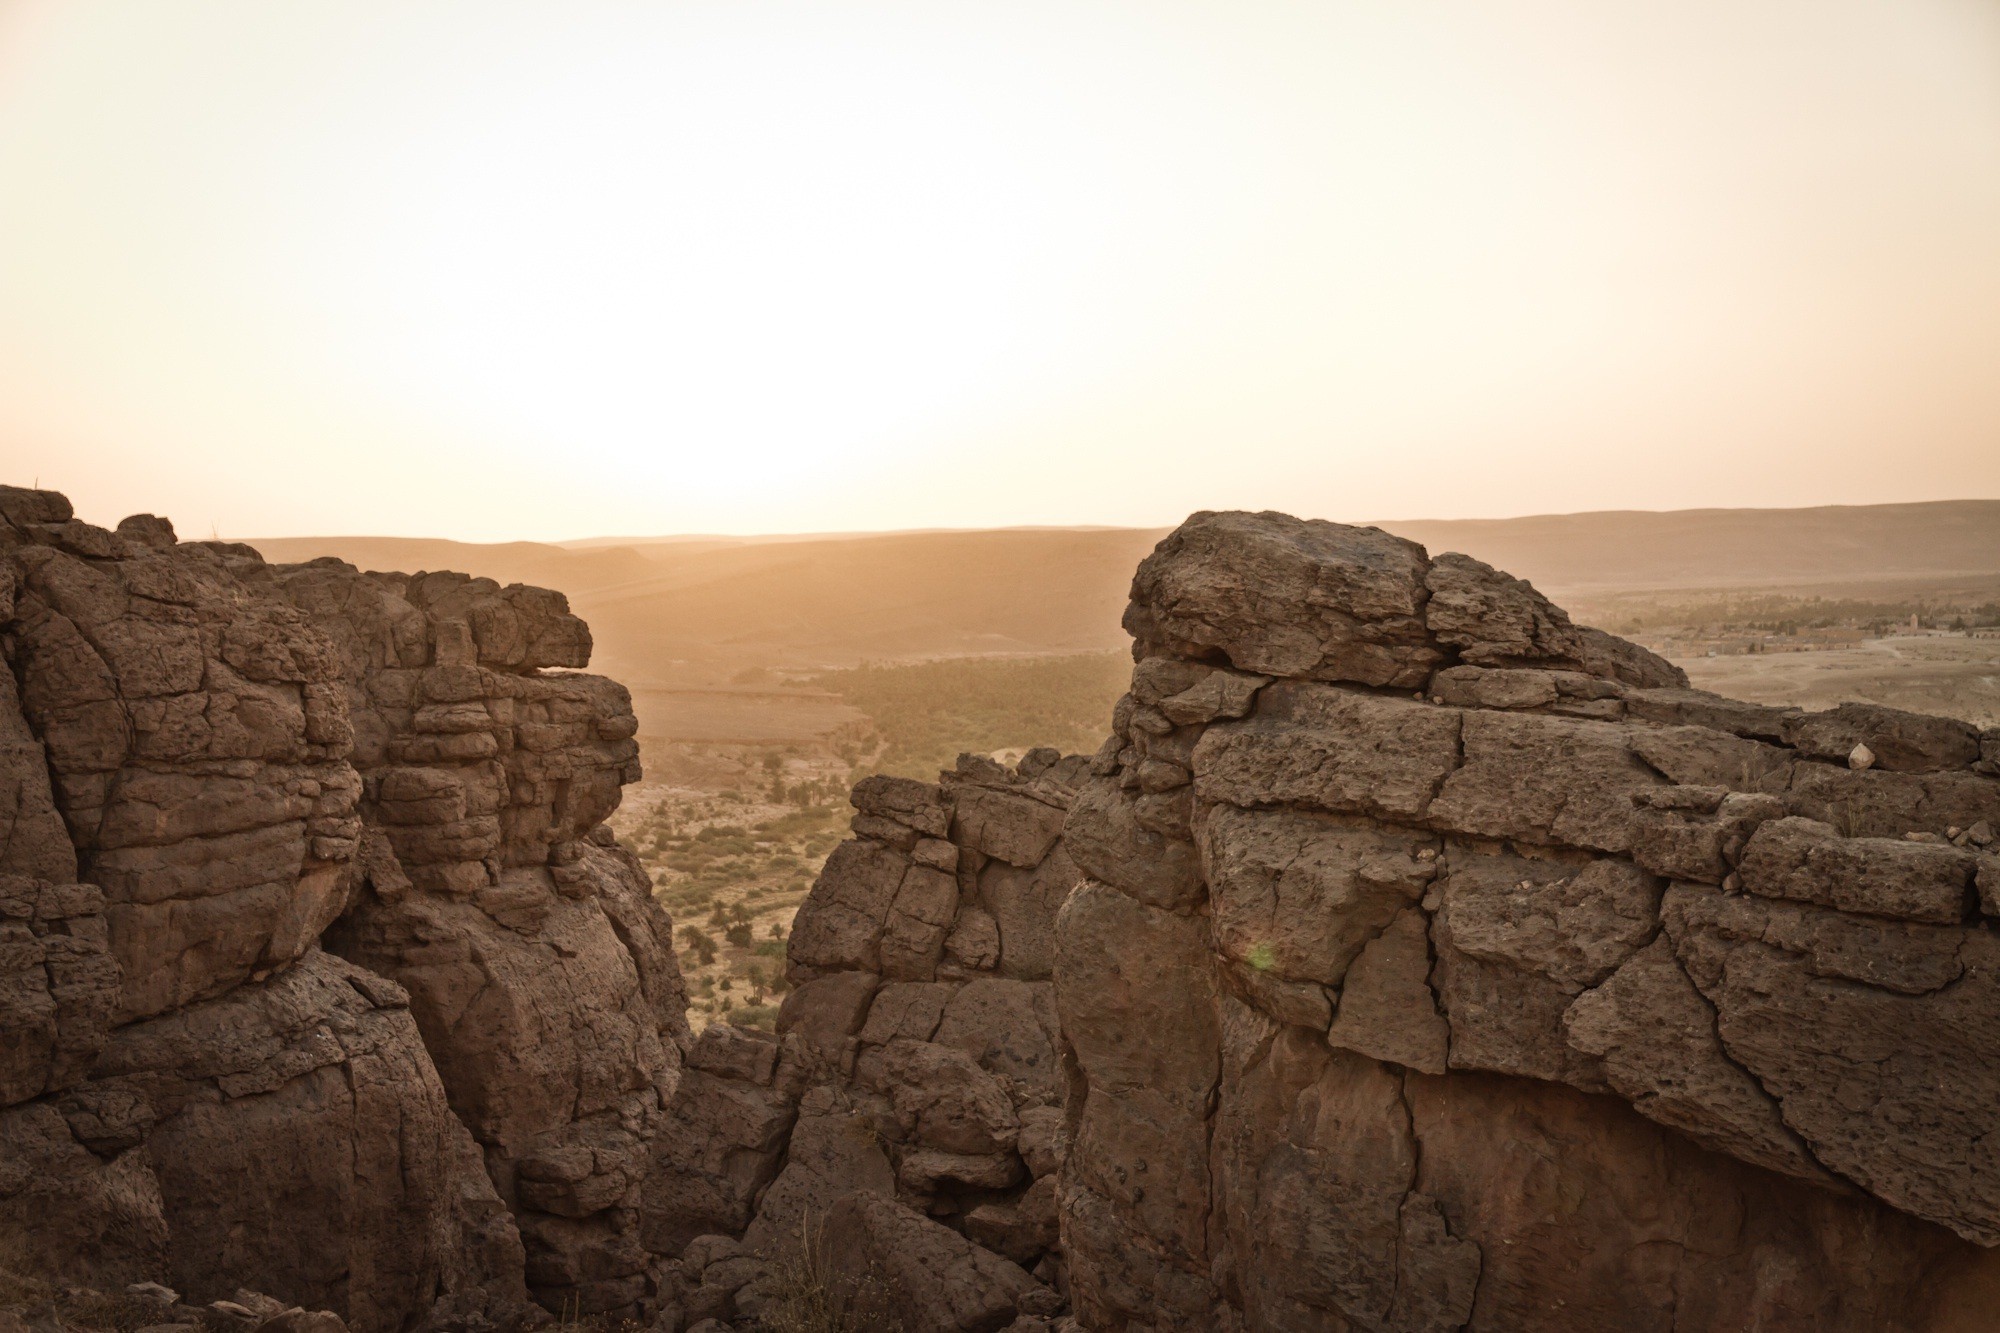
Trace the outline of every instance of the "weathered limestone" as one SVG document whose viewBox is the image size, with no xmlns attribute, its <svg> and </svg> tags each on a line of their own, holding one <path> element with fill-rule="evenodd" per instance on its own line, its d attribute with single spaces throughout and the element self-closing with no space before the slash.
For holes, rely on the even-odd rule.
<svg viewBox="0 0 2000 1333">
<path fill-rule="evenodd" d="M 1374 532 L 1269 515 L 1197 514 L 1134 579 L 1132 688 L 1095 757 L 964 760 L 938 784 L 872 778 L 855 789 L 855 837 L 832 856 L 793 930 L 779 1034 L 687 1029 L 669 922 L 602 823 L 637 770 L 629 699 L 587 674 L 589 635 L 555 594 L 450 575 L 365 575 L 335 561 L 272 568 L 243 546 L 177 543 L 162 519 L 91 528 L 58 495 L 0 491 L 0 1264 L 84 1287 L 166 1282 L 234 1330 L 382 1333 L 533 1322 L 526 1303 L 710 1333 L 774 1315 L 802 1264 L 868 1309 L 923 1330 L 1111 1329 L 1984 1329 L 2000 1292 L 2000 850 L 2000 734 L 1870 706 L 1803 714 L 1706 696 L 1645 650 L 1578 626 L 1519 579 Z"/>
<path fill-rule="evenodd" d="M 787 952 L 792 989 L 780 1011 L 777 1037 L 711 1024 L 695 1044 L 669 1112 L 668 1146 L 644 1192 L 643 1230 L 652 1249 L 682 1249 L 678 1298 L 686 1316 L 752 1321 L 773 1297 L 774 1272 L 809 1262 L 867 1318 L 891 1308 L 908 1330 L 1034 1328 L 1061 1310 L 1056 1177 L 1063 1160 L 1061 1031 L 1052 982 L 1064 906 L 1082 875 L 1057 841 L 1087 761 L 1034 750 L 1013 769 L 969 755 L 938 784 L 872 776 L 853 790 L 855 838 L 835 849 L 795 920 Z M 720 1267 L 712 1259 L 726 1245 L 735 1258 Z"/>
<path fill-rule="evenodd" d="M 342 1316 L 359 1332 L 529 1321 L 524 1278 L 549 1305 L 649 1315 L 659 1295 L 637 1227 L 637 1191 L 657 1152 L 688 1031 L 669 929 L 642 874 L 601 825 L 637 769 L 629 701 L 610 681 L 547 670 L 585 665 L 590 637 L 555 593 L 448 575 L 364 575 L 336 561 L 272 568 L 246 546 L 177 542 L 165 520 L 139 515 L 110 532 L 76 521 L 62 496 L 0 487 L 0 899 L 0 1265 L 88 1286 L 160 1281 L 203 1301 L 247 1288 Z"/>
<path fill-rule="evenodd" d="M 523 1232 L 529 1287 L 548 1309 L 586 1313 L 637 1310 L 660 1297 L 639 1224 L 640 1189 L 663 1133 L 687 1035 L 684 995 L 666 921 L 636 860 L 614 844 L 602 823 L 637 772 L 636 726 L 625 690 L 601 677 L 546 672 L 588 663 L 590 635 L 555 593 L 450 574 L 364 575 L 335 560 L 270 571 L 273 588 L 325 629 L 355 738 L 351 756 L 360 776 L 362 890 L 327 938 L 329 948 L 404 986 L 453 1107 L 480 1144 L 488 1171 Z"/>
<path fill-rule="evenodd" d="M 0 727 L 0 738 L 32 732 L 47 757 L 44 777 L 74 850 L 74 872 L 63 875 L 61 854 L 47 851 L 45 821 L 32 821 L 43 878 L 79 878 L 104 889 L 112 948 L 123 975 L 118 1017 L 124 1022 L 212 996 L 304 953 L 345 905 L 345 870 L 359 837 L 358 780 L 346 757 L 349 725 L 333 682 L 333 656 L 325 637 L 298 612 L 254 590 L 235 574 L 231 556 L 208 548 L 140 546 L 73 521 L 14 526 L 8 559 L 15 578 L 8 656 L 21 685 L 19 719 Z M 21 813 L 43 807 L 38 789 Z"/>
<path fill-rule="evenodd" d="M 1460 555 L 1436 557 L 1383 534 L 1273 515 L 1196 514 L 1139 568 L 1126 621 L 1135 638 L 1133 682 L 1062 839 L 1085 876 L 1058 923 L 1056 991 L 1073 1070 L 1066 1112 L 1074 1140 L 1058 1186 L 1066 1274 L 1077 1317 L 1093 1329 L 1969 1329 L 1983 1326 L 2000 1283 L 2000 1086 L 2000 954 L 1982 914 L 2000 899 L 2000 789 L 1979 733 L 1950 721 L 1854 705 L 1819 715 L 1736 703 L 1688 689 L 1678 670 L 1637 646 L 1576 626 L 1528 585 Z"/>
</svg>

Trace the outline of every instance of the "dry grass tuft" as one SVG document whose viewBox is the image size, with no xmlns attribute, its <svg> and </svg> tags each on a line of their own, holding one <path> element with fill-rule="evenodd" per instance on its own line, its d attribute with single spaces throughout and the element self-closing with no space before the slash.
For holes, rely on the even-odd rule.
<svg viewBox="0 0 2000 1333">
<path fill-rule="evenodd" d="M 823 1235 L 815 1223 L 801 1222 L 801 1242 L 794 1258 L 778 1265 L 766 1281 L 769 1297 L 758 1325 L 762 1333 L 902 1333 L 903 1326 L 893 1312 L 886 1287 L 873 1271 L 858 1277 L 844 1276 L 836 1280 L 827 1263 Z"/>
</svg>

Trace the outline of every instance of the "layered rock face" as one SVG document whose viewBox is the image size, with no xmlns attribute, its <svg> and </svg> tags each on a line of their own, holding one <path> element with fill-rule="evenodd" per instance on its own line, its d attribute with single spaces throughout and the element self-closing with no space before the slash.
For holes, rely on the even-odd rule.
<svg viewBox="0 0 2000 1333">
<path fill-rule="evenodd" d="M 521 1322 L 527 1290 L 570 1307 L 641 1309 L 651 1294 L 644 1256 L 634 1257 L 634 1189 L 674 1086 L 686 1030 L 668 923 L 600 823 L 636 770 L 629 705 L 615 684 L 547 670 L 587 662 L 589 635 L 555 594 L 447 576 L 365 576 L 337 563 L 272 568 L 247 547 L 176 543 L 165 521 L 141 515 L 112 532 L 76 521 L 62 496 L 0 487 L 0 915 L 0 1267 L 92 1286 L 155 1280 L 202 1300 L 248 1288 L 342 1315 L 364 1332 L 475 1321 Z"/>
<path fill-rule="evenodd" d="M 451 575 L 367 575 L 334 561 L 271 567 L 246 547 L 177 541 L 161 519 L 89 527 L 55 494 L 0 490 L 0 1268 L 98 1288 L 163 1281 L 198 1304 L 248 1288 L 376 1332 L 532 1323 L 528 1303 L 683 1327 L 777 1317 L 807 1272 L 908 1333 L 1104 1329 L 1956 1330 L 1989 1328 L 2000 1301 L 2000 733 L 1865 705 L 1806 715 L 1695 693 L 1669 663 L 1569 619 L 1518 579 L 1380 533 L 1265 514 L 1197 514 L 1140 567 L 1128 616 L 1137 666 L 1106 746 L 1089 761 L 1037 750 L 1012 769 L 970 757 L 937 785 L 873 777 L 793 929 L 779 1033 L 688 1029 L 669 923 L 603 822 L 638 769 L 628 697 L 588 674 L 589 634 L 556 594 Z"/>
<path fill-rule="evenodd" d="M 796 919 L 787 953 L 793 989 L 780 1012 L 778 1037 L 713 1024 L 696 1043 L 675 1102 L 660 1175 L 648 1191 L 647 1240 L 654 1249 L 684 1251 L 682 1300 L 687 1318 L 757 1319 L 771 1309 L 774 1272 L 808 1262 L 851 1300 L 863 1320 L 895 1316 L 907 1333 L 1038 1329 L 1061 1308 L 1056 1209 L 1063 1083 L 1053 988 L 1056 915 L 1080 877 L 1059 839 L 1085 760 L 1043 749 L 1011 769 L 969 755 L 938 785 L 874 776 L 854 789 L 856 837 L 835 850 Z"/>
<path fill-rule="evenodd" d="M 657 1293 L 637 1230 L 638 1194 L 689 1037 L 669 926 L 636 859 L 615 844 L 603 823 L 638 770 L 635 721 L 625 689 L 600 677 L 550 672 L 588 664 L 590 635 L 554 592 L 452 575 L 363 575 L 335 560 L 269 571 L 273 590 L 327 631 L 354 738 L 350 758 L 361 776 L 357 895 L 326 937 L 327 948 L 403 986 L 453 1107 L 482 1147 L 489 1173 L 522 1230 L 530 1288 L 548 1309 L 584 1314 L 637 1308 Z"/>
<path fill-rule="evenodd" d="M 1692 692 L 1676 668 L 1633 645 L 1579 627 L 1522 581 L 1378 532 L 1266 514 L 1196 514 L 1139 568 L 1126 623 L 1136 642 L 1132 688 L 1069 816 L 1063 847 L 1087 878 L 1063 906 L 1056 933 L 1056 998 L 1075 1073 L 1060 1220 L 1070 1294 L 1085 1326 L 1106 1329 L 1935 1329 L 1988 1327 L 2000 1288 L 2000 969 L 2000 733 L 1858 704 L 1815 715 Z"/>
</svg>

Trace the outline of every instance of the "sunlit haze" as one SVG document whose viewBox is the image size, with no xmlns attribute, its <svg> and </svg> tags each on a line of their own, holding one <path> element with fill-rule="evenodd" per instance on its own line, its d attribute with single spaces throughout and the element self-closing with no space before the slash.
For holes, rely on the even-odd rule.
<svg viewBox="0 0 2000 1333">
<path fill-rule="evenodd" d="M 1193 508 L 1274 507 L 1345 519 L 1488 516 L 1587 509 L 1820 504 L 2000 495 L 2000 7 L 1987 0 L 1686 0 L 1682 3 L 1041 2 L 318 3 L 9 2 L 0 16 L 0 475 L 65 490 L 95 522 L 145 508 L 171 514 L 186 534 L 416 533 L 476 540 L 1018 524 L 1170 524 Z"/>
</svg>

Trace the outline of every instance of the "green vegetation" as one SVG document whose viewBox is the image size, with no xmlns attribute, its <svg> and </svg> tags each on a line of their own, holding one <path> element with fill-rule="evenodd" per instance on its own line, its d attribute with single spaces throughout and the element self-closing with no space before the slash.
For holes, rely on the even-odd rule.
<svg viewBox="0 0 2000 1333">
<path fill-rule="evenodd" d="M 1069 752 L 1093 752 L 1108 732 L 1112 707 L 1125 689 L 1131 671 L 1129 657 L 1121 653 L 1101 652 L 1032 658 L 963 658 L 907 665 L 869 664 L 820 676 L 812 683 L 839 694 L 873 720 L 883 745 L 879 753 L 862 765 L 856 776 L 876 772 L 932 780 L 963 752 L 987 752 L 1047 745 Z"/>
<path fill-rule="evenodd" d="M 813 800 L 790 809 L 722 794 L 636 806 L 621 815 L 621 834 L 641 857 L 658 899 L 675 920 L 675 938 L 691 1001 L 691 1019 L 698 1025 L 712 1018 L 767 1028 L 774 1026 L 777 1000 L 789 987 L 784 975 L 785 940 L 793 917 L 829 851 L 845 836 L 850 812 L 842 785 L 840 801 Z"/>
<path fill-rule="evenodd" d="M 962 752 L 993 752 L 1051 745 L 1069 752 L 1094 750 L 1107 732 L 1113 705 L 1125 687 L 1130 665 L 1121 653 L 1094 653 L 1045 657 L 960 659 L 903 666 L 872 665 L 826 674 L 816 681 L 868 715 L 874 728 L 843 739 L 839 756 L 821 751 L 816 763 L 788 748 L 773 748 L 732 771 L 729 790 L 663 792 L 651 803 L 634 802 L 618 816 L 617 830 L 640 857 L 662 906 L 672 915 L 694 1024 L 719 1019 L 769 1028 L 788 986 L 783 969 L 792 919 L 831 850 L 846 836 L 852 811 L 846 799 L 850 782 L 875 771 L 932 779 Z"/>
</svg>

